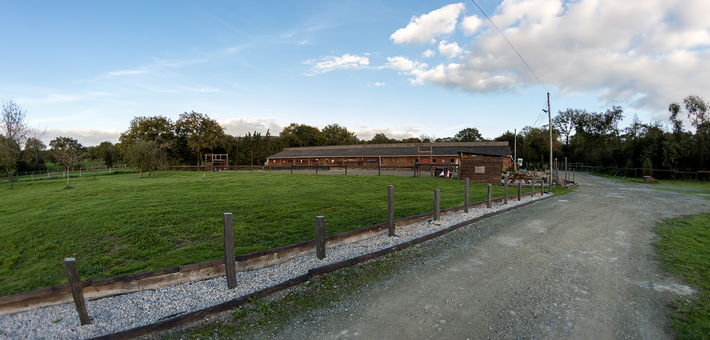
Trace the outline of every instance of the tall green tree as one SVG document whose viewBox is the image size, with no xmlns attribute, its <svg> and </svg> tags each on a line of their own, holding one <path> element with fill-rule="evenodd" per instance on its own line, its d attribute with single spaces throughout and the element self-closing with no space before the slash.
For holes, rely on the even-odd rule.
<svg viewBox="0 0 710 340">
<path fill-rule="evenodd" d="M 169 151 L 177 144 L 176 139 L 176 126 L 170 119 L 162 116 L 151 116 L 153 117 L 138 116 L 131 120 L 128 130 L 122 133 L 119 139 L 122 151 L 139 140 L 147 140 L 154 141 L 160 151 L 159 165 L 162 169 L 169 163 Z"/>
<path fill-rule="evenodd" d="M 222 146 L 221 143 L 225 134 L 223 127 L 216 121 L 203 114 L 192 111 L 183 113 L 175 124 L 176 132 L 178 137 L 182 138 L 186 141 L 189 148 L 196 151 L 198 164 L 202 163 L 203 159 L 202 155 L 207 151 L 211 151 Z"/>
<path fill-rule="evenodd" d="M 303 124 L 292 123 L 282 129 L 279 135 L 280 135 L 282 143 L 285 147 L 296 147 L 319 146 L 326 145 L 327 140 L 327 136 L 316 127 Z"/>
<path fill-rule="evenodd" d="M 356 137 L 354 133 L 347 130 L 347 128 L 334 123 L 327 126 L 323 128 L 322 132 L 326 138 L 326 145 L 350 145 Z"/>
<path fill-rule="evenodd" d="M 142 178 L 142 171 L 148 171 L 150 176 L 152 172 L 158 165 L 160 161 L 160 151 L 156 142 L 152 140 L 137 140 L 136 142 L 129 145 L 125 152 L 124 158 L 134 167 L 139 169 L 139 178 Z"/>
<path fill-rule="evenodd" d="M 474 142 L 485 141 L 481 134 L 477 128 L 466 128 L 459 131 L 453 138 L 455 141 L 462 142 Z"/>
</svg>

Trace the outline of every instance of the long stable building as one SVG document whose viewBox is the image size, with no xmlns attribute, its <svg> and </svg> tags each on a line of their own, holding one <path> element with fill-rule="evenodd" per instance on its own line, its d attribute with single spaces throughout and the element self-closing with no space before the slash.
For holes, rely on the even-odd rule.
<svg viewBox="0 0 710 340">
<path fill-rule="evenodd" d="M 443 143 L 413 143 L 391 144 L 367 144 L 332 146 L 286 148 L 280 152 L 268 157 L 268 165 L 273 167 L 310 166 L 339 166 L 346 165 L 351 166 L 374 167 L 380 166 L 387 167 L 406 166 L 410 167 L 419 164 L 446 166 L 460 164 L 460 153 L 501 157 L 505 168 L 509 167 L 508 163 L 512 154 L 507 142 L 445 142 Z"/>
</svg>

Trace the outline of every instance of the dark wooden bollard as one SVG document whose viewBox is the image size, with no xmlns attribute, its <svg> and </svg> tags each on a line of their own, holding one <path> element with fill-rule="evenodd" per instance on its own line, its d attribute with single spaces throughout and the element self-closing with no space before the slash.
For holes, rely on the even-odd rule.
<svg viewBox="0 0 710 340">
<path fill-rule="evenodd" d="M 519 182 L 518 185 L 518 201 L 521 201 L 522 197 L 522 182 Z"/>
<path fill-rule="evenodd" d="M 435 221 L 439 221 L 440 217 L 440 189 L 435 189 L 434 196 L 434 219 Z"/>
<path fill-rule="evenodd" d="M 347 175 L 347 163 L 345 166 L 345 175 Z"/>
<path fill-rule="evenodd" d="M 326 256 L 325 245 L 326 241 L 325 230 L 325 216 L 317 216 L 315 222 L 315 238 L 316 254 L 318 259 L 324 259 Z"/>
<path fill-rule="evenodd" d="M 487 208 L 491 208 L 492 206 L 492 184 L 488 184 L 488 188 L 487 203 Z"/>
<path fill-rule="evenodd" d="M 464 194 L 464 212 L 467 213 L 469 212 L 469 179 L 467 178 L 465 179 Z"/>
<path fill-rule="evenodd" d="M 531 193 L 530 197 L 534 197 L 535 191 L 535 182 L 533 179 L 531 182 L 532 187 L 531 188 Z"/>
<path fill-rule="evenodd" d="M 394 210 L 394 185 L 387 185 L 388 207 L 388 234 L 390 237 L 395 236 Z"/>
<path fill-rule="evenodd" d="M 541 189 L 540 194 L 542 197 L 544 193 L 544 183 L 541 183 L 541 186 L 540 191 Z"/>
<path fill-rule="evenodd" d="M 75 258 L 64 258 L 64 264 L 65 272 L 68 280 L 68 284 L 72 294 L 80 320 L 82 325 L 86 325 L 91 324 L 91 322 L 86 309 L 83 294 L 83 290 L 77 268 Z"/>
<path fill-rule="evenodd" d="M 230 289 L 236 288 L 237 284 L 236 279 L 236 270 L 234 250 L 234 241 L 233 218 L 233 213 L 224 213 L 223 216 L 224 244 L 224 253 L 225 269 L 228 287 Z"/>
<path fill-rule="evenodd" d="M 508 205 L 508 176 L 504 176 L 504 204 Z"/>
</svg>

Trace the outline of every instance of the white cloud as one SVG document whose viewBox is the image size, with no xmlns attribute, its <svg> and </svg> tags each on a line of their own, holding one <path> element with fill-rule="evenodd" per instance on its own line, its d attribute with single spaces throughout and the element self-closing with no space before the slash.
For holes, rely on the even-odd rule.
<svg viewBox="0 0 710 340">
<path fill-rule="evenodd" d="M 463 51 L 456 42 L 450 43 L 449 43 L 445 40 L 440 42 L 439 43 L 439 51 L 442 56 L 445 56 L 451 59 L 461 55 L 462 51 Z"/>
<path fill-rule="evenodd" d="M 428 49 L 422 53 L 422 58 L 428 58 L 432 57 L 436 55 L 436 52 L 430 49 Z"/>
<path fill-rule="evenodd" d="M 463 31 L 464 35 L 469 36 L 474 35 L 483 24 L 483 22 L 480 18 L 475 15 L 471 15 L 473 16 L 468 16 L 463 19 L 460 25 Z"/>
<path fill-rule="evenodd" d="M 402 72 L 406 72 L 411 71 L 417 69 L 424 69 L 428 67 L 427 63 L 423 63 L 416 61 L 412 61 L 405 57 L 401 56 L 397 56 L 395 57 L 388 57 L 387 59 L 388 61 L 384 67 L 385 68 L 390 68 Z"/>
<path fill-rule="evenodd" d="M 380 83 L 382 82 L 375 82 L 375 85 L 376 87 L 385 86 L 385 83 L 384 82 Z"/>
<path fill-rule="evenodd" d="M 279 132 L 284 128 L 276 122 L 277 118 L 271 117 L 262 118 L 261 116 L 256 118 L 247 119 L 239 118 L 234 118 L 218 121 L 221 126 L 226 130 L 228 134 L 235 136 L 243 136 L 249 133 L 259 132 L 264 136 L 268 130 L 272 136 L 278 136 Z"/>
<path fill-rule="evenodd" d="M 324 57 L 321 62 L 316 62 L 316 60 L 309 60 L 304 63 L 315 65 L 311 68 L 311 72 L 306 75 L 314 75 L 328 72 L 339 69 L 350 69 L 357 68 L 369 65 L 369 58 L 367 57 L 370 53 L 365 53 L 363 56 L 351 55 L 347 53 L 341 57 L 332 56 Z"/>
<path fill-rule="evenodd" d="M 207 87 L 202 87 L 204 88 L 192 88 L 189 90 L 196 92 L 210 93 L 214 92 L 218 92 L 220 90 Z"/>
<path fill-rule="evenodd" d="M 392 138 L 401 139 L 415 137 L 419 136 L 424 130 L 423 126 L 415 125 L 406 125 L 398 127 L 389 126 L 385 127 L 370 127 L 367 125 L 361 124 L 353 131 L 360 140 L 370 140 L 378 133 L 384 133 L 387 137 Z"/>
<path fill-rule="evenodd" d="M 584 0 L 565 2 L 558 0 L 505 0 L 497 9 L 492 19 L 519 52 L 549 90 L 557 89 L 557 94 L 563 96 L 593 93 L 605 103 L 651 111 L 665 117 L 668 104 L 692 94 L 710 96 L 710 32 L 710 23 L 702 13 L 710 13 L 710 1 L 625 0 Z M 442 64 L 431 67 L 414 67 L 412 61 L 404 56 L 389 58 L 386 66 L 412 76 L 412 84 L 433 84 L 448 88 L 458 88 L 475 92 L 507 91 L 514 92 L 539 85 L 537 80 L 497 31 L 476 26 L 474 18 L 466 17 L 460 25 L 466 35 L 481 31 L 466 48 L 467 52 L 457 63 Z M 428 32 L 446 32 L 449 26 L 440 23 L 438 28 L 429 28 Z M 395 40 L 396 43 L 415 40 Z M 433 36 L 423 34 L 425 40 Z M 410 26 L 419 21 L 413 19 Z"/>
<path fill-rule="evenodd" d="M 418 17 L 412 17 L 409 24 L 404 28 L 399 29 L 392 34 L 390 38 L 394 43 L 399 44 L 417 43 L 421 44 L 434 41 L 436 37 L 454 32 L 459 15 L 465 10 L 465 5 L 462 3 L 448 5 Z"/>
<path fill-rule="evenodd" d="M 80 128 L 78 129 L 48 129 L 42 139 L 47 146 L 51 140 L 59 136 L 70 137 L 75 139 L 85 146 L 93 146 L 98 145 L 102 142 L 109 141 L 116 144 L 122 131 L 116 130 L 88 129 Z"/>
<path fill-rule="evenodd" d="M 145 72 L 145 70 L 143 69 L 134 69 L 132 70 L 125 70 L 112 72 L 108 72 L 108 76 L 117 76 L 130 75 L 141 74 Z"/>
</svg>

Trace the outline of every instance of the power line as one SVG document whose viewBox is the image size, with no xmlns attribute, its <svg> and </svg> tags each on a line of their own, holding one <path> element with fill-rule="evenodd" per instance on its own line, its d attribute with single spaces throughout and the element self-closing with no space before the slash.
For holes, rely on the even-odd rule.
<svg viewBox="0 0 710 340">
<path fill-rule="evenodd" d="M 530 71 L 534 76 L 543 88 L 549 93 L 549 92 L 541 81 L 521 55 L 508 39 L 505 36 L 499 28 L 493 22 L 481 8 L 475 1 L 476 0 L 471 0 L 474 4 L 484 15 L 493 26 L 501 35 L 510 46 L 515 52 Z"/>
</svg>

